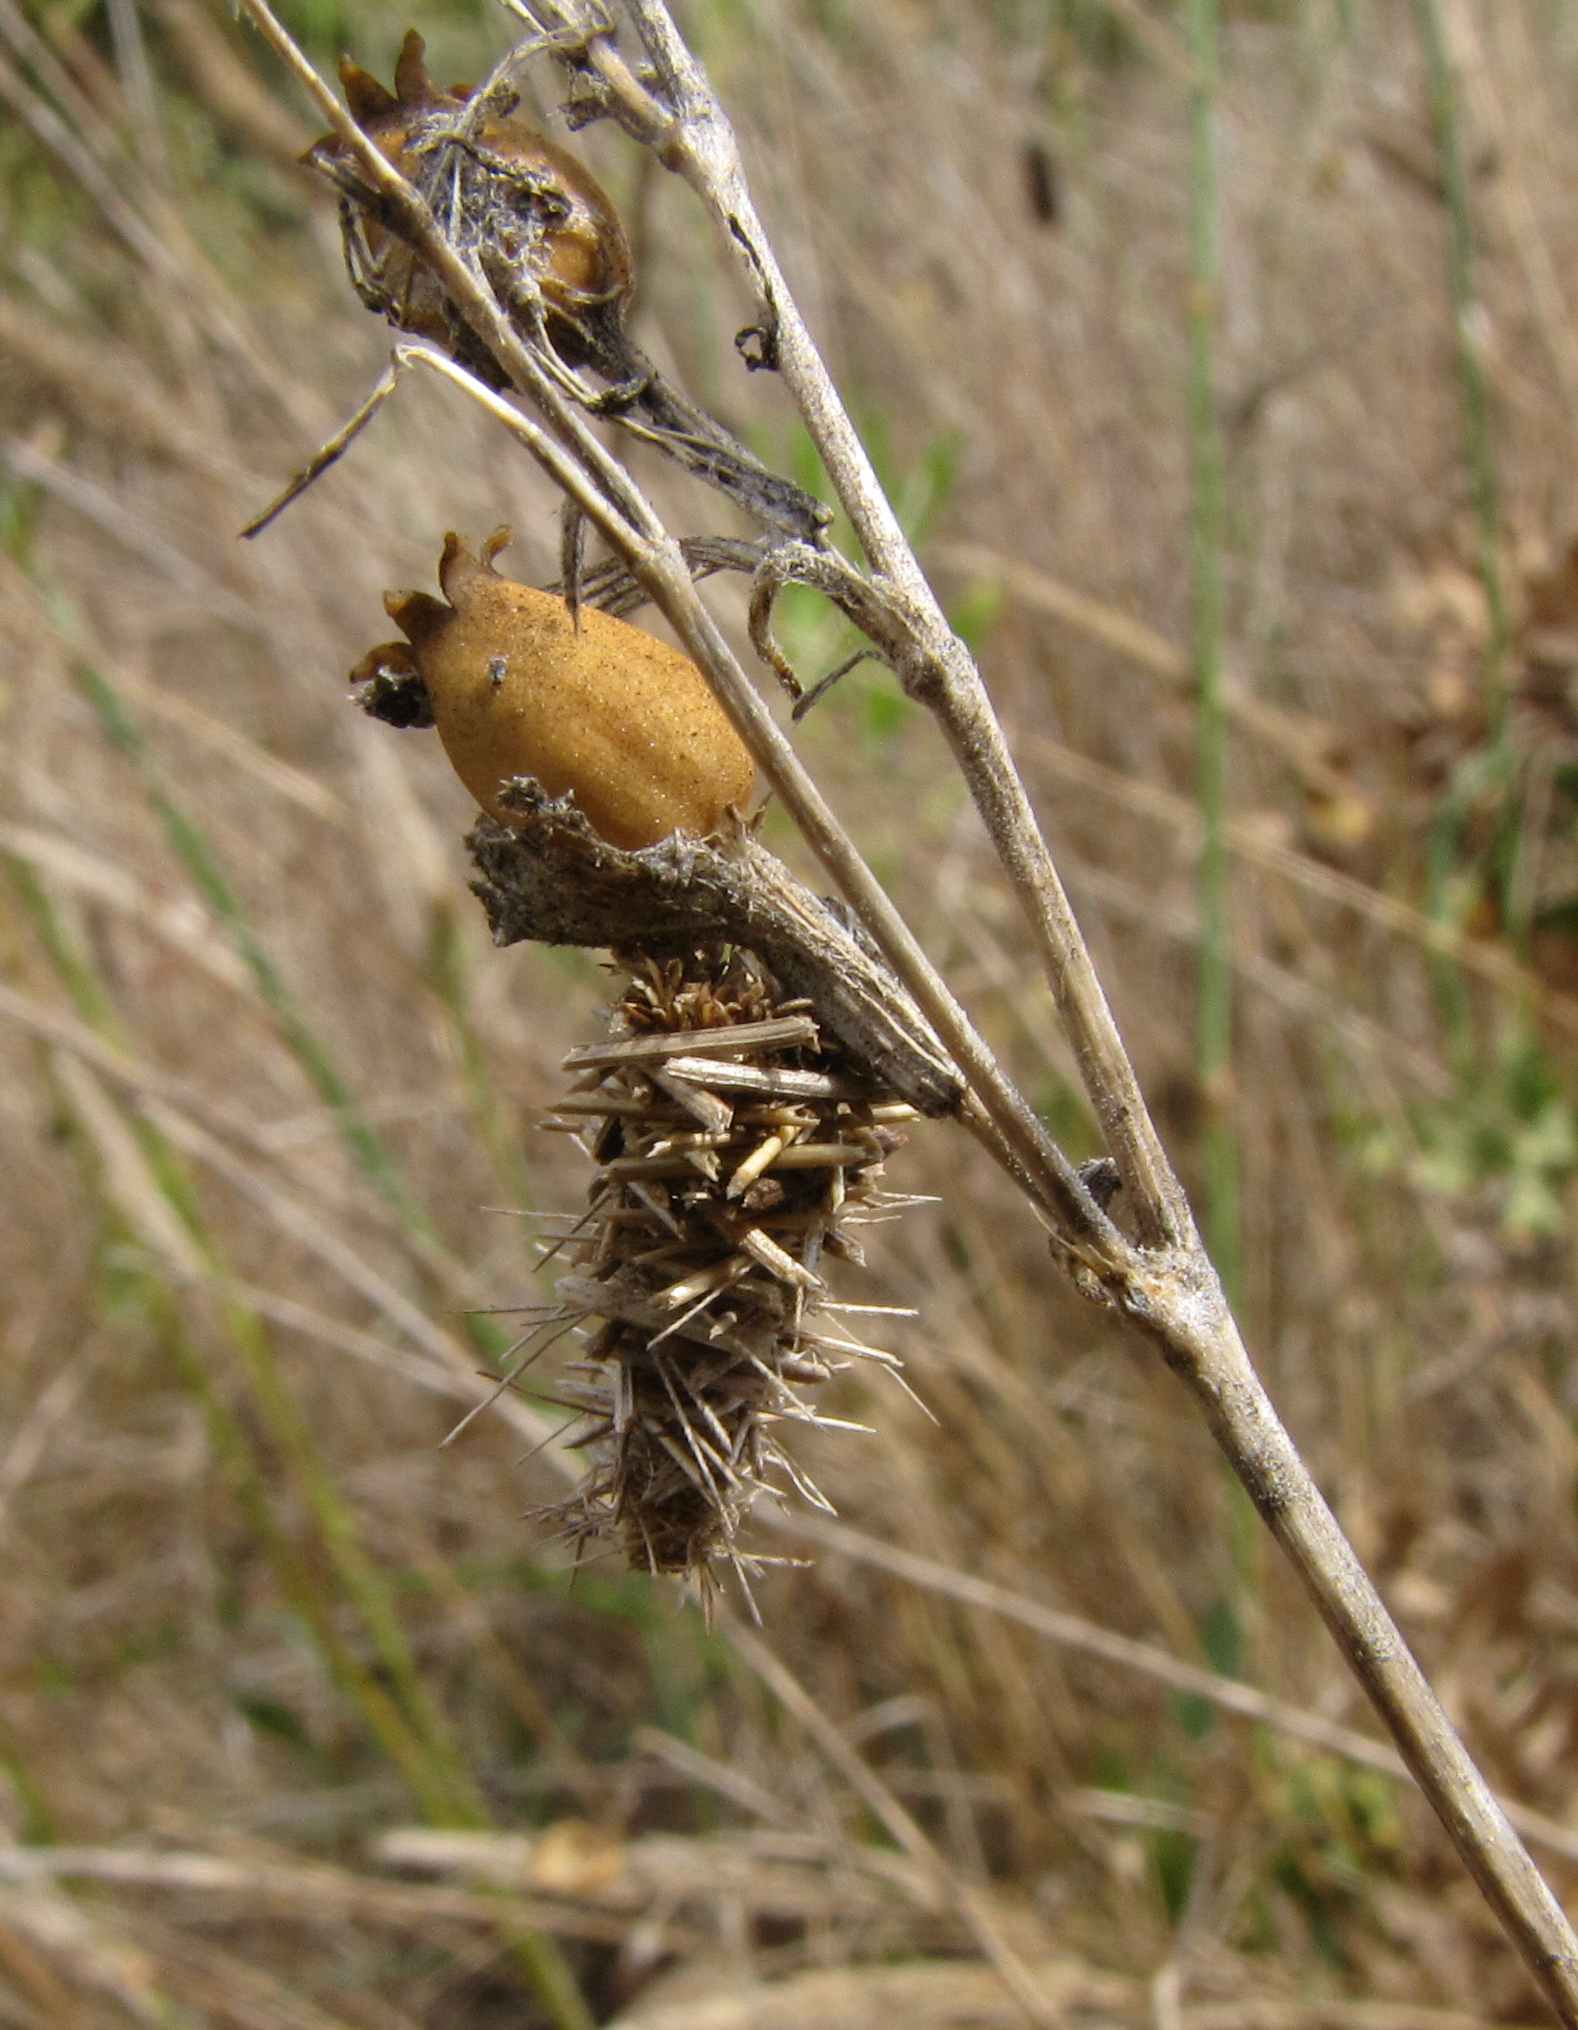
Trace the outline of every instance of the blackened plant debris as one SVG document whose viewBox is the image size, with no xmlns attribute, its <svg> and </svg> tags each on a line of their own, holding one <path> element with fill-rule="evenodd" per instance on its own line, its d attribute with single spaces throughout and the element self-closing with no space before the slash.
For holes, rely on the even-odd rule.
<svg viewBox="0 0 1578 2030">
<path fill-rule="evenodd" d="M 884 1168 L 916 1110 L 862 1075 L 750 951 L 722 943 L 663 961 L 637 960 L 614 1010 L 611 1039 L 571 1052 L 565 1062 L 576 1083 L 548 1125 L 577 1135 L 597 1163 L 587 1214 L 552 1251 L 564 1263 L 548 1328 L 579 1324 L 592 1331 L 584 1353 L 555 1391 L 587 1419 L 573 1443 L 588 1454 L 587 1474 L 570 1499 L 542 1513 L 580 1548 L 615 1543 L 635 1567 L 692 1577 L 710 1602 L 720 1562 L 745 1581 L 759 1560 L 740 1545 L 740 1528 L 761 1493 L 832 1506 L 787 1449 L 792 1425 L 852 1428 L 814 1407 L 818 1388 L 856 1360 L 897 1369 L 895 1357 L 863 1343 L 825 1281 L 829 1261 L 863 1262 L 855 1229 L 915 1202 L 887 1190 Z"/>
<path fill-rule="evenodd" d="M 392 92 L 347 57 L 339 70 L 352 117 L 422 196 L 447 240 L 487 281 L 514 330 L 572 395 L 674 458 L 758 519 L 787 534 L 815 542 L 831 520 L 830 510 L 793 483 L 768 471 L 729 431 L 669 385 L 627 332 L 636 276 L 629 241 L 611 199 L 580 162 L 525 121 L 508 87 L 477 94 L 463 86 L 441 89 L 425 67 L 423 37 L 411 29 L 401 45 Z M 363 302 L 398 329 L 436 345 L 487 386 L 501 390 L 510 386 L 508 374 L 464 319 L 407 235 L 397 211 L 368 183 L 352 149 L 332 133 L 316 142 L 304 158 L 338 190 L 343 240 L 351 279 Z M 590 393 L 579 371 L 594 374 L 604 386 Z"/>
</svg>

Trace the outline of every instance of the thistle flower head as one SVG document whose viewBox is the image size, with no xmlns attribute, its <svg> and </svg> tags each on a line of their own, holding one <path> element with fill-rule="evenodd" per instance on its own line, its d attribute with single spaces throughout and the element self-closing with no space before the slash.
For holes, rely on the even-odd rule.
<svg viewBox="0 0 1578 2030">
<path fill-rule="evenodd" d="M 578 1083 L 551 1125 L 579 1134 L 597 1164 L 588 1213 L 554 1251 L 568 1258 L 554 1319 L 592 1324 L 591 1337 L 561 1391 L 587 1420 L 573 1442 L 588 1454 L 588 1473 L 569 1501 L 550 1513 L 580 1546 L 613 1539 L 635 1566 L 693 1576 L 709 1601 L 719 1560 L 744 1579 L 760 1560 L 740 1548 L 741 1524 L 762 1492 L 831 1506 L 787 1448 L 792 1425 L 837 1425 L 813 1403 L 820 1386 L 855 1359 L 899 1365 L 846 1330 L 824 1273 L 830 1260 L 864 1261 L 854 1228 L 905 1203 L 884 1188 L 884 1169 L 916 1111 L 859 1074 L 843 1049 L 822 1036 L 804 1001 L 789 1000 L 757 957 L 739 946 L 704 946 L 682 959 L 639 961 L 616 1004 L 611 1039 L 569 1054 Z"/>
</svg>

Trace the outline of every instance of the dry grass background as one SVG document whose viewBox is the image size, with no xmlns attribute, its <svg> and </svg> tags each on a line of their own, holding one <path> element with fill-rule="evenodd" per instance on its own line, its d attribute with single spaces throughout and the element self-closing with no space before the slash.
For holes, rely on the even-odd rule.
<svg viewBox="0 0 1578 2030">
<path fill-rule="evenodd" d="M 631 2026 L 1018 2022 L 981 1945 L 988 1928 L 1035 1968 L 1060 2023 L 1405 2026 L 1539 2020 L 1538 2006 L 1438 1832 L 1401 1783 L 1007 1614 L 976 1580 L 1363 1730 L 1359 1697 L 1164 1376 L 1050 1283 L 1040 1239 L 975 1150 L 942 1127 L 916 1135 L 893 1180 L 943 1202 L 877 1234 L 855 1298 L 922 1307 L 896 1344 L 936 1426 L 891 1388 L 845 1397 L 881 1434 L 826 1442 L 810 1463 L 860 1537 L 761 1582 L 766 1647 L 603 1565 L 569 1576 L 521 1513 L 564 1484 L 501 1412 L 436 1445 L 482 1385 L 465 1307 L 533 1300 L 528 1235 L 497 1207 L 577 1204 L 575 1152 L 530 1130 L 607 989 L 590 958 L 488 947 L 458 842 L 469 806 L 433 745 L 347 712 L 341 674 L 383 632 L 382 588 L 429 584 L 442 531 L 516 523 L 520 576 L 552 575 L 555 507 L 532 472 L 449 390 L 413 384 L 345 462 L 254 546 L 233 534 L 367 387 L 385 342 L 343 283 L 331 206 L 289 162 L 312 131 L 250 37 L 207 0 L 0 0 L 0 430 L 0 1064 L 0 1772 L 0 2024 L 464 2026 L 542 2021 L 521 1927 L 556 1930 L 597 2017 Z M 1483 815 L 1443 844 L 1442 804 L 1482 746 L 1487 607 L 1446 271 L 1449 222 L 1418 27 L 1402 0 L 1269 0 L 1226 8 L 1220 393 L 1229 453 L 1237 1121 L 1245 1180 L 1243 1317 L 1284 1413 L 1498 1787 L 1561 1823 L 1578 1807 L 1574 1380 L 1574 645 L 1578 590 L 1559 570 L 1578 525 L 1578 20 L 1565 5 L 1445 0 L 1478 261 L 1469 334 L 1490 386 L 1529 936 L 1498 917 L 1471 879 Z M 1183 318 L 1188 284 L 1186 74 L 1174 11 L 1158 4 L 696 0 L 685 17 L 733 113 L 785 266 L 984 660 L 1141 1070 L 1187 1176 L 1201 1120 L 1190 1045 L 1196 936 Z M 828 791 L 1037 1102 L 1086 1151 L 1068 1064 L 976 827 L 928 727 L 863 671 L 804 730 Z M 782 395 L 733 366 L 737 301 L 682 191 L 596 131 L 583 142 L 638 233 L 642 342 L 781 465 L 799 455 Z M 348 0 L 287 11 L 324 60 L 341 40 L 385 74 L 407 13 Z M 455 5 L 418 17 L 441 75 L 476 76 L 503 44 L 504 18 Z M 307 1066 L 325 1051 L 400 1179 L 383 1193 Z M 650 471 L 677 528 L 717 529 L 718 503 Z M 791 639 L 813 674 L 841 645 L 807 603 Z M 1578 1836 L 1535 1849 L 1570 1898 Z M 1032 203 L 1030 150 L 1054 175 L 1053 217 Z M 934 1868 L 870 1779 L 935 1843 Z M 874 1541 L 942 1568 L 895 1574 Z M 111 692 L 140 750 L 108 737 Z"/>
</svg>

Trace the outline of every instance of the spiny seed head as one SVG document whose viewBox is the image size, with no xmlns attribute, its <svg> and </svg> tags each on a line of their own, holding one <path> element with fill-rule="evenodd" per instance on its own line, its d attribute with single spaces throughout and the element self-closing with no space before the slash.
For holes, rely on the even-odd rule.
<svg viewBox="0 0 1578 2030">
<path fill-rule="evenodd" d="M 614 1540 L 635 1566 L 693 1576 L 708 1599 L 719 1559 L 746 1571 L 738 1532 L 762 1491 L 831 1506 L 785 1449 L 788 1425 L 823 1423 L 808 1394 L 856 1358 L 898 1364 L 850 1335 L 834 1317 L 824 1272 L 831 1259 L 863 1260 L 853 1228 L 902 1202 L 883 1189 L 884 1166 L 915 1111 L 854 1074 L 840 1050 L 822 1039 L 803 1002 L 788 1002 L 758 959 L 737 947 L 707 947 L 682 960 L 639 962 L 615 1007 L 613 1040 L 573 1051 L 565 1062 L 579 1082 L 550 1125 L 580 1135 L 598 1164 L 587 1215 L 554 1252 L 569 1263 L 558 1284 L 554 1323 L 577 1320 L 592 1327 L 588 1344 L 558 1392 L 587 1418 L 574 1442 L 589 1454 L 589 1471 L 573 1498 L 551 1514 L 577 1544 Z"/>
</svg>

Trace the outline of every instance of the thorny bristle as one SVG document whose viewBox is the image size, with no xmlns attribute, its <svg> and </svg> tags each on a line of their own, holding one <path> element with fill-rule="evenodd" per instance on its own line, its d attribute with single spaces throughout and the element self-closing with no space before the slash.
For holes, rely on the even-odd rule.
<svg viewBox="0 0 1578 2030">
<path fill-rule="evenodd" d="M 569 1053 L 577 1085 L 550 1127 L 577 1134 L 598 1165 L 587 1212 L 549 1250 L 563 1264 L 553 1322 L 592 1325 L 591 1339 L 556 1391 L 586 1419 L 572 1443 L 588 1454 L 588 1472 L 572 1497 L 545 1513 L 581 1551 L 611 1539 L 635 1566 L 691 1576 L 710 1604 L 720 1561 L 741 1577 L 764 1560 L 740 1547 L 739 1532 L 755 1498 L 765 1492 L 831 1506 L 784 1447 L 789 1424 L 861 1429 L 819 1414 L 807 1393 L 858 1357 L 895 1369 L 897 1361 L 849 1336 L 846 1310 L 828 1298 L 822 1270 L 827 1258 L 863 1259 L 849 1228 L 909 1202 L 881 1188 L 884 1165 L 916 1111 L 862 1076 L 749 951 L 725 945 L 697 950 L 684 960 L 637 961 L 613 1013 L 611 1040 Z"/>
</svg>

